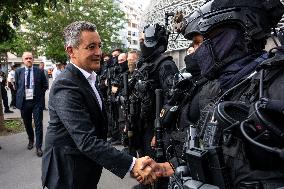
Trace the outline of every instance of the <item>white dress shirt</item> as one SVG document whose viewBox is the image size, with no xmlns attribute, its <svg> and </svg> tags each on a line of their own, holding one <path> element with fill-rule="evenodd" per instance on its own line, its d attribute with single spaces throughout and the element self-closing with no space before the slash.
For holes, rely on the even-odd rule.
<svg viewBox="0 0 284 189">
<path fill-rule="evenodd" d="M 11 70 L 8 74 L 7 81 L 13 83 L 15 82 L 15 70 Z"/>
<path fill-rule="evenodd" d="M 79 69 L 80 71 L 88 81 L 94 92 L 96 96 L 97 100 L 99 103 L 101 110 L 102 108 L 102 100 L 97 89 L 95 85 L 96 83 L 96 78 L 97 74 L 93 71 L 94 72 L 90 73 L 81 68 L 80 68 L 76 65 L 72 63 L 75 67 Z"/>
<path fill-rule="evenodd" d="M 31 68 L 29 68 L 25 66 L 25 86 L 27 86 L 27 82 L 28 70 L 30 69 L 30 85 L 29 85 L 32 90 L 34 87 L 34 79 L 33 66 Z"/>
</svg>

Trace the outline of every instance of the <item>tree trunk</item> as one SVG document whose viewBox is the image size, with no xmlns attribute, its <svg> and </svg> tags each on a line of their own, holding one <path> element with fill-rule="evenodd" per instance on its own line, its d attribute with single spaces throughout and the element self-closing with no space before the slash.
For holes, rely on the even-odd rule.
<svg viewBox="0 0 284 189">
<path fill-rule="evenodd" d="M 0 88 L 0 132 L 4 130 L 5 129 L 4 124 L 4 116 L 2 102 L 1 87 Z"/>
<path fill-rule="evenodd" d="M 1 87 L 0 88 L 0 132 L 4 130 L 5 129 L 4 124 L 4 116 L 2 102 Z M 3 65 L 8 62 L 7 52 L 3 52 L 5 53 L 0 53 L 0 59 L 1 69 Z M 1 82 L 0 84 L 1 86 Z"/>
</svg>

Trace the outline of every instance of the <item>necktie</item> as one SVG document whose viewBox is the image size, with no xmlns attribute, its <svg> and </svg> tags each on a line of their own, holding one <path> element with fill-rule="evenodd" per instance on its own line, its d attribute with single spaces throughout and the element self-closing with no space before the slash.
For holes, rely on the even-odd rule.
<svg viewBox="0 0 284 189">
<path fill-rule="evenodd" d="M 29 90 L 30 86 L 30 75 L 31 69 L 29 67 L 27 76 L 27 80 L 26 83 L 27 81 L 26 86 Z"/>
</svg>

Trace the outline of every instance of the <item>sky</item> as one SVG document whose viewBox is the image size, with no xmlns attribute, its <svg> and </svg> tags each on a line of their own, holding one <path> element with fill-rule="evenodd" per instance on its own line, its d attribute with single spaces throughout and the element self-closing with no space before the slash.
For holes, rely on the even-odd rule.
<svg viewBox="0 0 284 189">
<path fill-rule="evenodd" d="M 147 8 L 147 7 L 149 4 L 151 0 L 137 0 L 142 3 L 143 9 Z"/>
</svg>

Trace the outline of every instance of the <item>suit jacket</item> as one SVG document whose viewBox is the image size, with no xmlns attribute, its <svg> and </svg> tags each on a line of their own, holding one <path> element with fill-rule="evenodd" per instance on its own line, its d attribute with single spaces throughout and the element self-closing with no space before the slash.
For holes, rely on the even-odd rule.
<svg viewBox="0 0 284 189">
<path fill-rule="evenodd" d="M 96 188 L 103 167 L 107 169 L 119 177 L 123 178 L 130 167 L 133 157 L 119 151 L 106 142 L 107 134 L 107 118 L 104 105 L 101 111 L 100 107 L 94 92 L 84 75 L 72 64 L 68 64 L 63 72 L 55 80 L 50 90 L 49 105 L 50 120 L 46 135 L 45 146 L 42 165 L 42 184 L 50 189 L 92 189 Z"/>
<path fill-rule="evenodd" d="M 34 82 L 34 99 L 35 103 L 43 103 L 43 100 L 45 92 L 48 88 L 48 84 L 45 76 L 43 71 L 38 68 L 33 66 Z M 25 96 L 25 69 L 24 67 L 16 70 L 15 75 L 15 86 L 17 91 L 16 96 L 16 106 L 18 109 L 22 109 L 23 103 Z"/>
</svg>

